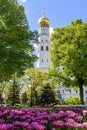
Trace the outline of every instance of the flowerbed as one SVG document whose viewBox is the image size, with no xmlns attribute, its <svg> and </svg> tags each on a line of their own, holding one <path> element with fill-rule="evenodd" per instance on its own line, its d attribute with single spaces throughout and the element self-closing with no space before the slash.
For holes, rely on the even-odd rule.
<svg viewBox="0 0 87 130">
<path fill-rule="evenodd" d="M 78 107 L 66 107 L 48 108 L 26 108 L 16 109 L 12 109 L 5 107 L 0 107 L 0 130 L 86 130 L 87 128 L 87 110 L 86 108 Z"/>
</svg>

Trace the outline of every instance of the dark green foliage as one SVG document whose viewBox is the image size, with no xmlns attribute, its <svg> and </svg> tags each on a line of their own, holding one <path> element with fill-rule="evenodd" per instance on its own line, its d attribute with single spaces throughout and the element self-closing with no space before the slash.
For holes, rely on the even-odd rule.
<svg viewBox="0 0 87 130">
<path fill-rule="evenodd" d="M 7 101 L 8 105 L 13 106 L 17 104 L 20 104 L 20 88 L 15 79 L 14 77 L 13 83 L 12 87 L 11 85 L 9 89 Z"/>
<path fill-rule="evenodd" d="M 26 105 L 28 101 L 27 93 L 25 91 L 21 96 L 22 104 Z"/>
<path fill-rule="evenodd" d="M 2 26 L 0 26 L 0 81 L 6 80 L 11 78 L 11 77 L 16 71 L 19 75 L 22 74 L 23 74 L 24 70 L 33 66 L 35 59 L 36 61 L 36 57 L 37 56 L 33 55 L 34 50 L 33 45 L 30 44 L 31 41 L 33 37 L 33 32 L 30 31 L 28 24 L 28 22 L 25 15 L 24 11 L 24 7 L 22 5 L 18 4 L 16 0 L 0 0 L 0 16 L 2 20 L 3 20 L 6 25 L 7 29 L 6 29 Z"/>
<path fill-rule="evenodd" d="M 37 43 L 38 45 L 39 40 L 38 42 L 39 35 L 37 30 L 36 30 L 34 32 L 33 31 L 34 37 L 32 41 L 33 43 Z"/>
<path fill-rule="evenodd" d="M 2 91 L 0 89 L 0 105 L 2 105 L 4 101 L 3 97 L 2 96 Z"/>
<path fill-rule="evenodd" d="M 50 87 L 48 83 L 45 87 L 44 85 L 42 92 L 40 96 L 40 102 L 43 106 L 45 105 L 49 106 L 47 105 L 54 104 L 56 102 L 55 98 L 55 94 L 51 87 Z"/>
</svg>

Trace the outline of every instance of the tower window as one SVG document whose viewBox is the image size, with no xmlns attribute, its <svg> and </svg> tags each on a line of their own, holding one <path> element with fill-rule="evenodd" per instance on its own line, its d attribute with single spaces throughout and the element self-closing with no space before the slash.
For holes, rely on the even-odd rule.
<svg viewBox="0 0 87 130">
<path fill-rule="evenodd" d="M 50 50 L 49 49 L 47 45 L 46 47 L 46 51 Z"/>
<path fill-rule="evenodd" d="M 47 61 L 48 63 L 48 58 Z"/>
<path fill-rule="evenodd" d="M 43 51 L 43 46 L 41 46 L 41 51 Z"/>
<path fill-rule="evenodd" d="M 70 92 L 71 94 L 71 89 L 69 90 Z"/>
<path fill-rule="evenodd" d="M 85 90 L 85 94 L 87 94 L 87 90 Z"/>
<path fill-rule="evenodd" d="M 43 58 L 42 61 L 43 63 Z"/>
<path fill-rule="evenodd" d="M 63 88 L 62 92 L 64 93 L 65 91 Z"/>
<path fill-rule="evenodd" d="M 78 90 L 76 90 L 76 93 L 78 93 Z"/>
</svg>

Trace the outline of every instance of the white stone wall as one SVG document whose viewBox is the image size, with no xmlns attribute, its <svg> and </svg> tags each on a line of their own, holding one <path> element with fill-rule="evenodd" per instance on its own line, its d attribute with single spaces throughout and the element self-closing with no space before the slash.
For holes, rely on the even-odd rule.
<svg viewBox="0 0 87 130">
<path fill-rule="evenodd" d="M 60 87 L 59 88 L 59 89 L 62 100 L 66 100 L 64 99 L 72 97 L 71 98 L 75 96 L 81 97 L 80 96 L 80 94 L 79 89 L 75 90 L 72 88 L 71 89 L 69 88 L 67 89 L 62 86 Z M 86 105 L 87 103 L 87 87 L 83 87 L 84 91 L 84 101 Z"/>
<path fill-rule="evenodd" d="M 37 54 L 38 58 L 37 68 L 43 70 L 43 71 L 47 71 L 49 67 L 50 68 L 51 67 L 50 52 L 49 53 L 50 47 L 50 40 L 49 27 L 41 27 L 40 25 L 39 30 L 39 39 L 38 50 Z"/>
</svg>

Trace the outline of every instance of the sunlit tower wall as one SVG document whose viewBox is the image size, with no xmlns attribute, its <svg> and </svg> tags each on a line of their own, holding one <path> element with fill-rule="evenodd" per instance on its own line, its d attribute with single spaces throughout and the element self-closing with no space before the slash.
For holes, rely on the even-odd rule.
<svg viewBox="0 0 87 130">
<path fill-rule="evenodd" d="M 37 47 L 38 51 L 37 56 L 38 54 L 38 59 L 37 68 L 44 71 L 49 71 L 47 70 L 51 67 L 50 54 L 50 23 L 49 19 L 45 17 L 45 13 L 43 13 L 42 16 L 38 21 L 38 30 L 39 38 L 39 42 Z"/>
</svg>

